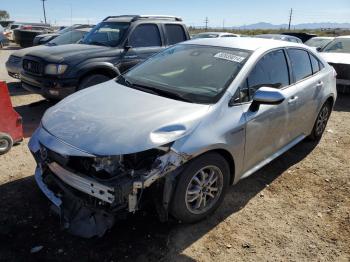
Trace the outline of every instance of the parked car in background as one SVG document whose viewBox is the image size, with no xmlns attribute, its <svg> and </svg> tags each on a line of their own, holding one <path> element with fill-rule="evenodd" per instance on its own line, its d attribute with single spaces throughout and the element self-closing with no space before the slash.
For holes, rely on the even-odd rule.
<svg viewBox="0 0 350 262">
<path fill-rule="evenodd" d="M 318 35 L 309 33 L 301 32 L 285 32 L 281 34 L 283 35 L 287 35 L 296 37 L 302 41 L 304 43 L 310 39 L 314 37 L 318 37 L 316 36 Z"/>
<path fill-rule="evenodd" d="M 18 28 L 23 24 L 19 23 L 10 23 L 7 27 L 5 31 L 5 34 L 7 38 L 11 41 L 14 41 L 13 29 L 14 30 Z"/>
<path fill-rule="evenodd" d="M 33 46 L 40 45 L 44 44 L 50 41 L 58 36 L 76 29 L 92 28 L 96 25 L 78 24 L 76 24 L 69 27 L 65 27 L 65 28 L 54 33 L 37 35 L 33 40 Z"/>
<path fill-rule="evenodd" d="M 318 51 L 322 50 L 323 46 L 324 47 L 334 39 L 334 37 L 313 37 L 304 43 L 304 44 L 314 48 Z"/>
<path fill-rule="evenodd" d="M 38 93 L 49 99 L 60 99 L 69 95 L 77 91 L 113 78 L 154 54 L 169 46 L 189 39 L 189 34 L 186 27 L 180 18 L 168 16 L 110 16 L 105 19 L 90 31 L 79 44 L 75 44 L 48 48 L 43 51 L 33 51 L 28 53 L 23 59 L 23 70 L 21 73 L 21 78 L 23 87 L 31 92 Z"/>
<path fill-rule="evenodd" d="M 350 93 L 350 36 L 341 36 L 336 38 L 329 43 L 321 50 L 320 55 L 332 66 L 333 66 L 337 73 L 337 81 L 338 91 L 344 93 Z"/>
<path fill-rule="evenodd" d="M 298 43 L 302 43 L 302 42 L 299 38 L 292 36 L 287 35 L 273 34 L 262 34 L 260 35 L 255 35 L 255 37 L 260 38 L 271 39 L 275 40 L 279 40 L 291 42 Z"/>
<path fill-rule="evenodd" d="M 20 73 L 22 69 L 22 59 L 27 53 L 35 51 L 44 52 L 47 47 L 77 43 L 79 41 L 92 29 L 90 28 L 83 28 L 79 29 L 75 29 L 62 34 L 58 36 L 44 45 L 39 46 L 35 46 L 22 49 L 15 51 L 10 55 L 5 65 L 8 73 L 10 76 L 19 79 L 20 77 Z"/>
<path fill-rule="evenodd" d="M 197 39 L 174 45 L 112 80 L 73 94 L 46 111 L 40 126 L 33 135 L 29 143 L 29 148 L 38 164 L 35 173 L 37 184 L 56 207 L 71 233 L 85 237 L 101 236 L 112 226 L 117 215 L 136 212 L 151 194 L 154 198 L 161 220 L 167 220 L 168 212 L 181 222 L 192 223 L 205 218 L 217 209 L 223 200 L 229 185 L 247 177 L 307 137 L 316 140 L 321 138 L 336 99 L 335 70 L 310 49 L 294 43 L 253 38 L 215 39 Z"/>
<path fill-rule="evenodd" d="M 2 48 L 9 45 L 9 41 L 7 37 L 6 37 L 4 33 L 0 32 L 0 48 Z"/>
<path fill-rule="evenodd" d="M 22 47 L 29 47 L 33 45 L 33 41 L 34 37 L 41 34 L 45 34 L 53 32 L 53 28 L 48 24 L 25 24 L 27 25 L 22 25 L 18 28 L 13 31 L 15 43 L 21 46 Z"/>
<path fill-rule="evenodd" d="M 199 33 L 195 35 L 192 36 L 192 39 L 205 38 L 212 38 L 229 37 L 240 37 L 240 35 L 231 33 L 223 32 L 202 32 L 204 33 Z"/>
</svg>

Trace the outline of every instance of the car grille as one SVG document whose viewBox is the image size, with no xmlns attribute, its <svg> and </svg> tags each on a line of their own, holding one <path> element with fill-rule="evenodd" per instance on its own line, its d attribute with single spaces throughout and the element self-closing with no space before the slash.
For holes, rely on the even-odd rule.
<svg viewBox="0 0 350 262">
<path fill-rule="evenodd" d="M 337 79 L 345 79 L 350 80 L 350 65 L 346 64 L 339 64 L 329 63 L 330 65 L 334 67 L 334 68 L 337 73 Z"/>
<path fill-rule="evenodd" d="M 9 59 L 9 63 L 14 64 L 19 64 L 21 61 L 21 57 L 16 56 L 12 55 L 11 55 Z"/>
<path fill-rule="evenodd" d="M 39 62 L 31 60 L 25 59 L 23 61 L 23 69 L 28 72 L 36 74 L 41 74 L 42 72 L 42 66 Z"/>
</svg>

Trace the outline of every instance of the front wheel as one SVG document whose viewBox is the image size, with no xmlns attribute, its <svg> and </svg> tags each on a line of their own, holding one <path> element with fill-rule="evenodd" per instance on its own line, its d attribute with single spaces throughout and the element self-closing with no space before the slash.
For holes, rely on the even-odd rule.
<svg viewBox="0 0 350 262">
<path fill-rule="evenodd" d="M 312 132 L 309 137 L 310 139 L 315 141 L 320 140 L 324 132 L 330 116 L 331 112 L 331 104 L 328 102 L 326 102 L 322 107 L 318 115 L 313 128 Z"/>
<path fill-rule="evenodd" d="M 170 211 L 173 216 L 182 222 L 189 223 L 195 222 L 203 219 L 216 210 L 222 202 L 228 186 L 230 174 L 228 163 L 220 154 L 214 153 L 208 153 L 193 160 L 186 166 L 179 178 L 177 184 L 171 204 Z"/>
</svg>

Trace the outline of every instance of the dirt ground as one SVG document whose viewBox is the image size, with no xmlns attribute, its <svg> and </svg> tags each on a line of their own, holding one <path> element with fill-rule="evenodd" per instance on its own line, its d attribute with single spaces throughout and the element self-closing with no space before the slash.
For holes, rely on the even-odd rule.
<svg viewBox="0 0 350 262">
<path fill-rule="evenodd" d="M 18 82 L 7 75 L 4 63 L 16 47 L 11 47 L 6 50 L 0 50 L 0 78 L 8 82 L 14 107 L 23 116 L 24 122 L 25 139 L 20 145 L 16 146 L 7 154 L 0 157 L 0 261 L 179 261 L 350 261 L 350 96 L 340 96 L 336 104 L 325 134 L 319 145 L 304 141 L 250 177 L 231 187 L 223 204 L 213 216 L 202 222 L 191 225 L 182 225 L 174 222 L 160 223 L 152 210 L 138 213 L 116 224 L 114 228 L 103 237 L 89 240 L 74 237 L 63 231 L 56 216 L 51 214 L 48 202 L 36 186 L 33 177 L 35 163 L 29 152 L 27 145 L 30 135 L 38 124 L 43 113 L 51 105 L 39 96 L 29 94 L 22 90 Z M 31 248 L 42 248 L 39 252 L 31 253 Z"/>
</svg>

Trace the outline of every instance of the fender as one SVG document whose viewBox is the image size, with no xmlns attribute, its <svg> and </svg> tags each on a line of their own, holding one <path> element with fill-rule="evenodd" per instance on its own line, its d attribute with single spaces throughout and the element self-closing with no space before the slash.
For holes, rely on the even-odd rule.
<svg viewBox="0 0 350 262">
<path fill-rule="evenodd" d="M 96 62 L 88 63 L 90 62 L 85 62 L 80 66 L 79 70 L 76 75 L 77 75 L 77 78 L 81 78 L 84 75 L 89 72 L 94 71 L 102 70 L 108 72 L 109 75 L 120 75 L 120 72 L 118 68 L 114 66 L 111 62 Z"/>
</svg>

